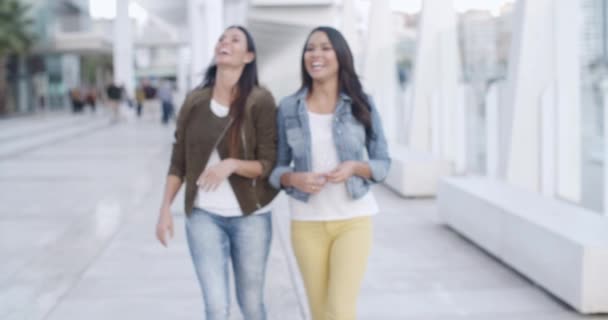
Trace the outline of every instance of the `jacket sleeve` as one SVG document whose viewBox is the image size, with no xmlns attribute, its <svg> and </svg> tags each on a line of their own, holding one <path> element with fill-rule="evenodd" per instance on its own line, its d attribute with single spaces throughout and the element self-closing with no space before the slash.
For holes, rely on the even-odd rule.
<svg viewBox="0 0 608 320">
<path fill-rule="evenodd" d="M 279 190 L 282 189 L 280 180 L 282 175 L 289 172 L 293 172 L 293 167 L 291 166 L 292 158 L 292 151 L 287 141 L 285 123 L 285 119 L 283 115 L 281 106 L 279 106 L 276 119 L 277 137 L 277 158 L 276 165 L 271 174 L 269 180 L 272 186 Z M 289 193 L 289 187 L 286 191 Z"/>
<path fill-rule="evenodd" d="M 172 175 L 184 180 L 185 172 L 185 132 L 188 116 L 192 107 L 192 93 L 186 99 L 181 108 L 178 114 L 171 157 L 168 175 Z"/>
<path fill-rule="evenodd" d="M 384 181 L 388 173 L 390 167 L 391 161 L 388 150 L 388 145 L 385 137 L 381 119 L 378 111 L 371 97 L 367 97 L 371 108 L 370 112 L 371 116 L 372 133 L 366 138 L 366 147 L 369 159 L 368 162 L 372 175 L 371 182 L 375 183 Z"/>
<path fill-rule="evenodd" d="M 256 138 L 256 146 L 255 153 L 256 159 L 262 164 L 262 171 L 261 178 L 267 178 L 270 174 L 276 162 L 276 142 L 277 138 L 276 129 L 276 104 L 271 92 L 264 90 L 256 102 L 256 113 L 254 117 L 254 121 Z"/>
</svg>

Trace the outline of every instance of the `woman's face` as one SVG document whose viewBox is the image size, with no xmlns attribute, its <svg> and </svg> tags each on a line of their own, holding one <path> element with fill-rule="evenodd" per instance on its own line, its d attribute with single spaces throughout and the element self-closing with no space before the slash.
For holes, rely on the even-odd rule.
<svg viewBox="0 0 608 320">
<path fill-rule="evenodd" d="M 304 62 L 306 70 L 313 80 L 320 81 L 328 80 L 333 78 L 337 78 L 339 68 L 339 64 L 333 47 L 326 33 L 321 31 L 316 31 L 310 36 L 305 49 L 304 58 Z"/>
<path fill-rule="evenodd" d="M 241 67 L 253 60 L 255 56 L 252 52 L 248 52 L 247 38 L 244 32 L 237 28 L 230 28 L 223 33 L 215 47 L 215 61 L 218 66 Z"/>
</svg>

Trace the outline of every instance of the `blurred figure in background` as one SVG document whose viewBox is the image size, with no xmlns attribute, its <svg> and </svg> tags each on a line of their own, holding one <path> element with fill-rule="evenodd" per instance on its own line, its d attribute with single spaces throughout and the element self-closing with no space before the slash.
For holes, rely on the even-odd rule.
<svg viewBox="0 0 608 320">
<path fill-rule="evenodd" d="M 84 104 L 83 99 L 83 95 L 82 90 L 78 87 L 73 87 L 69 92 L 70 99 L 72 106 L 72 111 L 75 113 L 80 113 L 83 109 Z"/>
<path fill-rule="evenodd" d="M 119 108 L 121 100 L 123 95 L 123 91 L 122 87 L 113 82 L 107 86 L 106 91 L 108 102 L 112 112 L 112 121 L 115 122 L 119 120 Z"/>
<path fill-rule="evenodd" d="M 137 86 L 135 91 L 136 105 L 136 112 L 138 117 L 141 117 L 143 106 L 143 104 L 146 98 L 145 93 L 144 87 L 143 86 L 143 82 L 138 86 Z"/>
<path fill-rule="evenodd" d="M 162 118 L 161 120 L 163 124 L 167 124 L 169 120 L 172 116 L 174 107 L 173 106 L 173 92 L 171 84 L 167 81 L 163 81 L 160 86 L 158 90 L 158 96 L 161 102 L 162 106 Z"/>
<path fill-rule="evenodd" d="M 94 86 L 89 86 L 87 90 L 86 89 L 86 93 L 84 101 L 85 104 L 90 106 L 93 113 L 96 111 L 97 91 Z"/>
</svg>

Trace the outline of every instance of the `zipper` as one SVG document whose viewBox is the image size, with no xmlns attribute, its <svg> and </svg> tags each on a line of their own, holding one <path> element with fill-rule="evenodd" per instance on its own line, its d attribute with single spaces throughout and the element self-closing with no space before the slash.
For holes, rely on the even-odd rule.
<svg viewBox="0 0 608 320">
<path fill-rule="evenodd" d="M 230 118 L 227 125 L 225 127 L 222 131 L 221 133 L 216 140 L 212 149 L 207 158 L 207 164 L 213 151 L 217 151 L 219 156 L 219 150 L 217 150 L 217 148 L 222 138 L 223 138 L 231 124 L 232 124 L 233 120 L 234 119 Z"/>
<path fill-rule="evenodd" d="M 257 184 L 257 178 L 253 178 L 251 184 L 251 185 L 253 189 L 253 194 L 257 210 L 261 208 L 257 194 L 255 189 Z M 248 160 L 247 153 L 247 145 L 244 131 L 241 127 L 241 139 L 243 146 L 244 152 L 244 156 L 245 160 Z"/>
<path fill-rule="evenodd" d="M 218 136 L 217 140 L 216 140 L 212 149 L 212 152 L 217 148 L 221 140 L 224 136 L 231 125 L 234 119 L 230 118 L 227 125 L 225 127 L 221 133 L 220 136 Z"/>
</svg>

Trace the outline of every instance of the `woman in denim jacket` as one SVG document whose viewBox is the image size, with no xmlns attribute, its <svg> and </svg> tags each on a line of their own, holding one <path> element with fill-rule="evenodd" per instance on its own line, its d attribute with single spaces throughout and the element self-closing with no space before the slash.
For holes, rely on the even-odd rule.
<svg viewBox="0 0 608 320">
<path fill-rule="evenodd" d="M 271 184 L 286 191 L 290 196 L 292 243 L 306 289 L 313 320 L 355 320 L 357 297 L 366 267 L 372 240 L 372 225 L 371 216 L 378 212 L 378 207 L 369 186 L 385 179 L 390 165 L 390 160 L 379 114 L 369 96 L 365 95 L 355 71 L 351 52 L 343 36 L 336 30 L 330 27 L 318 27 L 311 32 L 306 42 L 301 61 L 302 86 L 299 91 L 281 101 L 277 117 L 277 129 L 278 139 L 277 164 L 270 177 Z"/>
</svg>

